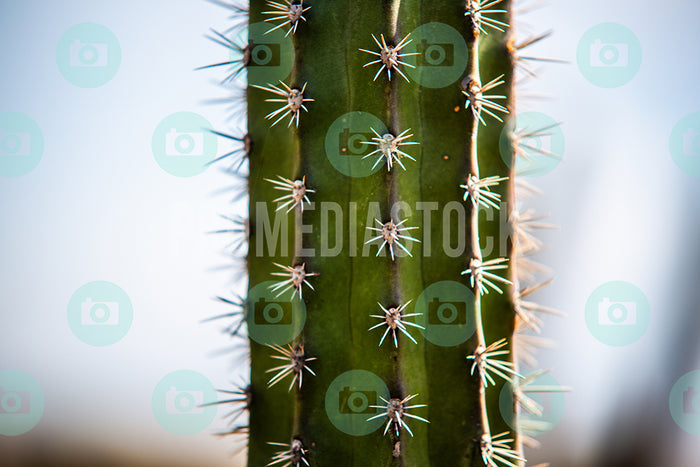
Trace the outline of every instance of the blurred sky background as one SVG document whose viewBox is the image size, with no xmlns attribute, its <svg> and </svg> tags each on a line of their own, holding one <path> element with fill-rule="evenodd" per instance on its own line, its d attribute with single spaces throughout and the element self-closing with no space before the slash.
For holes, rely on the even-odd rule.
<svg viewBox="0 0 700 467">
<path fill-rule="evenodd" d="M 220 417 L 203 433 L 183 438 L 159 427 L 151 411 L 151 393 L 162 375 L 184 367 L 202 372 L 219 388 L 229 387 L 245 369 L 223 352 L 232 344 L 219 325 L 198 323 L 203 319 L 227 310 L 211 298 L 229 291 L 234 274 L 224 250 L 228 239 L 205 233 L 226 226 L 217 215 L 241 212 L 221 190 L 232 183 L 216 166 L 191 179 L 171 176 L 157 165 L 151 151 L 151 135 L 162 118 L 179 110 L 201 113 L 217 128 L 229 126 L 226 107 L 204 103 L 228 95 L 217 83 L 222 73 L 194 72 L 194 68 L 221 60 L 225 51 L 204 37 L 209 29 L 226 30 L 228 11 L 200 0 L 95 2 L 67 0 L 60 2 L 0 1 L 0 110 L 28 113 L 41 127 L 45 142 L 44 158 L 29 175 L 0 179 L 0 370 L 19 369 L 33 376 L 42 386 L 46 401 L 43 419 L 29 434 L 0 438 L 0 464 L 15 464 L 30 450 L 54 460 L 80 452 L 141 464 L 230 466 L 236 445 L 210 434 L 225 427 Z M 541 367 L 550 368 L 560 383 L 576 389 L 568 395 L 565 415 L 555 430 L 540 437 L 542 449 L 527 452 L 532 465 L 550 460 L 553 466 L 700 466 L 699 438 L 679 429 L 668 412 L 670 386 L 683 374 L 700 367 L 700 251 L 699 180 L 676 167 L 669 153 L 670 131 L 682 116 L 700 110 L 700 62 L 698 58 L 700 3 L 689 0 L 651 1 L 561 0 L 519 16 L 521 37 L 552 30 L 552 38 L 533 47 L 531 54 L 566 60 L 570 63 L 538 66 L 539 78 L 522 83 L 519 110 L 538 110 L 563 122 L 567 148 L 563 162 L 550 174 L 529 180 L 545 193 L 522 204 L 547 215 L 560 229 L 539 234 L 545 245 L 537 259 L 554 270 L 555 284 L 536 295 L 538 301 L 566 312 L 567 317 L 548 319 L 543 335 L 556 341 L 556 349 L 539 352 Z M 76 339 L 66 322 L 66 306 L 75 289 L 94 279 L 115 282 L 129 294 L 134 307 L 134 323 L 125 338 L 115 345 L 93 348 Z M 644 337 L 627 347 L 608 347 L 588 333 L 583 312 L 588 295 L 599 285 L 610 280 L 627 280 L 642 289 L 651 304 L 651 323 Z M 576 66 L 576 47 L 583 33 L 595 24 L 614 21 L 633 29 L 643 47 L 642 67 L 631 83 L 616 89 L 601 89 L 587 82 Z M 109 26 L 120 42 L 123 62 L 115 78 L 102 87 L 87 90 L 66 82 L 56 64 L 56 44 L 67 28 L 86 21 Z"/>
</svg>

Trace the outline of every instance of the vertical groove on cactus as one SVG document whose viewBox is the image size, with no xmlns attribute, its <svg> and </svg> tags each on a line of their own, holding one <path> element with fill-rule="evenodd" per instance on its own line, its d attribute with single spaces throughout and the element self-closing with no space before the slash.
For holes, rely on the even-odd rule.
<svg viewBox="0 0 700 467">
<path fill-rule="evenodd" d="M 391 276 L 391 262 L 384 257 L 363 256 L 366 216 L 371 203 L 376 203 L 372 217 L 386 222 L 389 210 L 389 177 L 384 170 L 368 178 L 348 178 L 334 171 L 325 154 L 324 141 L 329 124 L 344 113 L 360 110 L 376 115 L 387 124 L 389 115 L 388 100 L 381 75 L 374 86 L 370 85 L 373 71 L 362 66 L 366 61 L 366 55 L 356 50 L 362 46 L 373 49 L 371 35 L 386 32 L 384 14 L 373 1 L 356 1 L 314 6 L 310 12 L 308 28 L 299 31 L 296 54 L 300 64 L 300 71 L 309 81 L 309 88 L 316 100 L 314 110 L 300 127 L 301 151 L 305 158 L 304 169 L 317 188 L 317 200 L 336 203 L 344 209 L 351 203 L 357 203 L 359 240 L 354 238 L 356 252 L 351 252 L 348 244 L 337 257 L 325 256 L 319 251 L 321 220 L 319 210 L 309 211 L 305 222 L 317 228 L 305 238 L 306 245 L 315 245 L 316 251 L 311 261 L 320 274 L 317 283 L 318 293 L 307 302 L 307 322 L 303 334 L 311 352 L 324 356 L 318 360 L 318 376 L 305 390 L 301 417 L 304 421 L 298 436 L 310 443 L 312 464 L 341 463 L 352 465 L 371 465 L 377 462 L 377 454 L 385 452 L 385 442 L 380 436 L 355 437 L 339 432 L 330 422 L 325 413 L 325 393 L 331 382 L 342 372 L 359 368 L 367 370 L 381 377 L 391 389 L 395 376 L 395 366 L 368 331 L 368 312 L 376 308 L 376 302 L 389 303 L 394 301 L 388 280 Z M 335 225 L 328 225 L 329 237 L 334 238 Z"/>
<path fill-rule="evenodd" d="M 391 442 L 386 444 L 383 448 L 384 458 L 391 454 L 394 459 L 393 465 L 404 465 L 404 454 L 397 445 L 403 433 L 404 437 L 406 430 L 401 430 L 396 415 L 392 410 L 392 404 L 398 402 L 402 407 L 404 398 L 407 394 L 400 363 L 400 354 L 395 357 L 393 355 L 393 377 L 388 385 L 391 399 L 385 401 L 387 413 L 385 414 L 389 419 L 385 426 L 384 433 L 389 435 Z M 399 171 L 397 166 L 396 170 L 388 171 L 389 182 L 388 205 L 387 220 L 391 223 L 396 222 L 396 228 L 402 229 L 396 234 L 406 230 L 405 223 L 408 219 L 401 219 L 398 212 L 394 212 L 394 206 L 402 199 L 398 189 L 398 178 L 407 175 Z M 389 111 L 388 131 L 394 138 L 402 138 L 401 125 L 398 104 L 398 88 L 400 77 L 395 75 L 389 82 L 389 88 L 387 98 L 387 104 Z M 400 282 L 401 264 L 400 260 L 396 262 L 393 251 L 390 258 L 391 264 L 390 289 L 392 293 L 392 304 L 396 306 L 408 299 L 403 296 Z M 389 28 L 388 33 L 391 38 L 392 46 L 401 48 L 401 31 L 399 30 L 398 19 L 400 12 L 401 0 L 391 0 L 389 7 Z M 395 155 L 391 152 L 386 157 L 388 161 Z M 395 432 L 387 432 L 387 428 L 395 428 Z M 401 246 L 402 242 L 396 241 L 397 246 Z M 396 161 L 400 163 L 400 152 Z"/>
<path fill-rule="evenodd" d="M 519 217 L 515 210 L 514 147 L 510 163 L 503 162 L 500 149 L 506 114 L 514 112 L 513 84 L 519 49 L 533 42 L 514 47 L 511 35 L 511 0 L 389 0 L 378 5 L 375 0 L 296 1 L 251 0 L 249 8 L 228 4 L 236 19 L 247 11 L 249 24 L 264 23 L 268 34 L 283 32 L 293 43 L 294 58 L 289 74 L 275 82 L 249 83 L 246 91 L 248 132 L 243 138 L 216 133 L 243 146 L 231 152 L 237 169 L 248 159 L 249 223 L 242 229 L 249 240 L 247 264 L 250 289 L 263 283 L 274 296 L 287 296 L 305 305 L 305 325 L 289 345 L 270 345 L 250 339 L 251 381 L 245 392 L 245 407 L 249 412 L 248 465 L 373 466 L 524 466 L 521 439 L 500 413 L 499 397 L 505 381 L 519 380 L 513 347 L 516 326 L 538 326 L 535 311 L 550 311 L 523 299 L 538 287 L 520 289 L 517 263 L 526 223 L 536 229 L 531 213 Z M 389 389 L 370 407 L 364 423 L 381 420 L 383 428 L 360 434 L 339 430 L 326 411 L 329 390 L 340 375 L 353 369 L 372 373 Z M 341 174 L 326 155 L 331 124 L 350 111 L 376 117 L 387 128 L 372 127 L 364 142 L 374 174 Z M 472 292 L 468 305 L 475 332 L 456 343 L 428 339 L 428 326 L 440 301 L 427 303 L 427 291 L 444 283 Z M 464 41 L 465 71 L 450 84 L 426 86 L 419 63 L 431 40 L 440 43 L 438 30 L 449 31 Z M 484 212 L 501 210 L 517 230 L 501 250 L 502 224 L 483 222 Z M 251 60 L 250 44 L 241 48 L 243 60 L 222 62 L 232 68 L 225 81 L 234 81 Z M 232 50 L 239 46 L 215 31 L 214 40 Z M 248 300 L 241 306 L 249 326 L 255 304 Z M 328 238 L 343 242 L 333 255 Z M 514 388 L 522 403 L 526 390 L 514 383 Z M 415 32 L 427 27 L 431 34 Z"/>
</svg>

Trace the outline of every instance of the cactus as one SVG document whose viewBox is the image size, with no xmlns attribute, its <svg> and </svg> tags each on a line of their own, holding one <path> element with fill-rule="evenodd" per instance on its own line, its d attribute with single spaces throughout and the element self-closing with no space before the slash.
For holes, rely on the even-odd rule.
<svg viewBox="0 0 700 467">
<path fill-rule="evenodd" d="M 247 168 L 249 219 L 234 219 L 231 229 L 247 243 L 248 297 L 223 301 L 236 309 L 225 316 L 239 319 L 228 330 L 238 339 L 247 324 L 250 348 L 250 383 L 230 390 L 222 402 L 235 404 L 234 419 L 247 410 L 248 425 L 232 425 L 230 433 L 246 436 L 248 465 L 436 466 L 523 465 L 522 437 L 503 416 L 498 397 L 504 387 L 517 402 L 528 402 L 523 387 L 531 380 L 518 373 L 514 352 L 527 352 L 533 340 L 517 340 L 516 332 L 539 326 L 538 312 L 549 310 L 524 299 L 540 285 L 519 286 L 527 265 L 520 257 L 537 247 L 530 229 L 543 226 L 529 212 L 519 217 L 515 209 L 514 167 L 520 141 L 504 122 L 514 110 L 514 69 L 521 61 L 511 35 L 511 0 L 390 0 L 276 1 L 252 0 L 249 6 L 217 2 L 233 10 L 233 27 L 225 33 L 214 32 L 212 39 L 229 49 L 232 59 L 213 65 L 229 67 L 224 81 L 237 84 L 248 70 L 244 96 L 248 130 L 239 134 L 217 133 L 235 144 L 228 156 L 239 179 Z M 267 44 L 278 74 L 254 71 L 258 42 Z M 264 313 L 272 302 L 289 333 L 267 334 Z M 333 419 L 334 403 L 348 425 Z M 238 39 L 247 22 L 249 42 Z M 358 409 L 346 406 L 354 396 L 361 403 Z M 360 381 L 369 385 L 365 392 L 352 385 Z M 339 161 L 330 160 L 335 143 L 339 154 Z M 434 296 L 441 290 L 455 301 Z M 353 144 L 365 150 L 353 156 Z M 508 158 L 500 157 L 505 140 Z M 493 215 L 508 222 L 488 222 Z"/>
</svg>

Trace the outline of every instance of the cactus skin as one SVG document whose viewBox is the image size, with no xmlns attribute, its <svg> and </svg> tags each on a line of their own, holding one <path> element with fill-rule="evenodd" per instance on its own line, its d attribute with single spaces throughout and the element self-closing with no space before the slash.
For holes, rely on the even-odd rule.
<svg viewBox="0 0 700 467">
<path fill-rule="evenodd" d="M 303 387 L 288 391 L 285 382 L 268 389 L 271 349 L 250 340 L 251 394 L 248 452 L 248 466 L 266 466 L 280 449 L 267 443 L 302 440 L 311 466 L 482 466 L 481 437 L 486 430 L 494 435 L 511 430 L 502 420 L 497 403 L 503 380 L 485 390 L 478 371 L 471 375 L 469 357 L 479 347 L 506 338 L 510 346 L 516 320 L 509 285 L 502 295 L 491 293 L 481 298 L 475 289 L 478 330 L 466 343 L 452 347 L 434 346 L 415 331 L 416 345 L 401 336 L 398 350 L 388 341 L 378 347 L 379 331 L 368 332 L 379 303 L 393 307 L 417 298 L 429 284 L 449 279 L 469 285 L 469 275 L 462 275 L 472 256 L 481 257 L 479 239 L 492 238 L 498 243 L 501 225 L 482 222 L 469 201 L 462 201 L 467 173 L 510 178 L 491 189 L 501 195 L 509 211 L 513 205 L 512 173 L 499 154 L 499 139 L 503 124 L 486 115 L 488 126 L 482 126 L 465 107 L 459 83 L 439 89 L 428 89 L 394 74 L 389 82 L 384 73 L 372 82 L 377 67 L 362 68 L 369 58 L 358 47 L 375 50 L 371 34 L 396 44 L 412 29 L 429 22 L 447 23 L 463 35 L 471 51 L 466 74 L 487 81 L 503 74 L 505 82 L 497 91 L 508 96 L 507 105 L 512 110 L 513 59 L 507 46 L 508 34 L 489 29 L 489 35 L 475 33 L 470 17 L 464 17 L 464 1 L 448 0 L 337 0 L 303 3 L 311 8 L 292 36 L 297 61 L 285 83 L 298 88 L 308 82 L 305 95 L 314 99 L 300 118 L 299 127 L 286 128 L 286 120 L 271 128 L 265 116 L 276 107 L 264 101 L 270 94 L 250 86 L 247 91 L 248 131 L 252 142 L 249 160 L 250 227 L 248 270 L 250 286 L 273 279 L 274 263 L 289 265 L 305 263 L 306 269 L 320 274 L 311 279 L 315 291 L 304 289 L 307 322 L 296 343 L 304 346 L 307 354 L 318 359 L 311 364 L 316 377 L 305 374 Z M 398 452 L 391 432 L 384 437 L 381 430 L 357 438 L 342 433 L 331 424 L 323 408 L 326 389 L 337 375 L 350 369 L 366 369 L 384 379 L 393 398 L 419 394 L 415 402 L 429 406 L 415 412 L 431 423 L 411 422 L 412 437 L 402 429 Z M 392 204 L 401 200 L 414 208 L 417 202 L 437 202 L 441 210 L 448 202 L 464 202 L 467 214 L 465 255 L 447 257 L 440 245 L 443 234 L 442 218 L 433 213 L 430 231 L 433 239 L 430 257 L 424 254 L 425 243 L 413 244 L 413 257 L 375 257 L 376 245 L 368 256 L 361 256 L 369 203 L 379 203 L 382 221 L 387 221 Z M 340 115 L 360 109 L 381 118 L 394 135 L 410 127 L 418 144 L 410 149 L 417 162 L 407 161 L 407 170 L 380 171 L 366 178 L 347 178 L 336 171 L 326 158 L 324 144 L 327 127 Z M 280 175 L 293 180 L 306 177 L 307 186 L 316 190 L 312 202 L 335 202 L 343 207 L 343 248 L 339 256 L 321 256 L 321 214 L 319 209 L 296 210 L 283 217 L 288 224 L 288 250 L 258 253 L 258 203 L 265 203 L 273 214 L 279 192 L 267 181 Z M 249 23 L 263 22 L 270 7 L 263 0 L 250 0 Z M 426 234 L 423 213 L 414 209 L 407 224 L 418 227 L 418 239 Z M 348 219 L 350 202 L 357 205 L 357 224 L 352 228 Z M 449 226 L 451 239 L 457 239 L 459 226 L 453 221 Z M 335 239 L 335 225 L 331 222 L 324 234 Z M 508 23 L 509 12 L 490 16 Z M 301 223 L 313 227 L 313 232 L 301 234 Z M 301 248 L 315 248 L 315 255 L 302 255 Z M 510 10 L 510 1 L 502 1 L 497 8 Z M 501 275 L 513 277 L 509 269 Z M 348 232 L 356 238 L 351 245 Z"/>
</svg>

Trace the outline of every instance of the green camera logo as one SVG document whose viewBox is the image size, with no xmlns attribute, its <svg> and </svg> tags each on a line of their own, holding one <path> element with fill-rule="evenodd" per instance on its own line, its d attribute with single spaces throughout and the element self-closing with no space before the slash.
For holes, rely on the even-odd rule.
<svg viewBox="0 0 700 467">
<path fill-rule="evenodd" d="M 292 324 L 292 304 L 288 302 L 267 301 L 266 298 L 262 297 L 254 305 L 254 320 L 256 325 L 287 325 Z"/>
<path fill-rule="evenodd" d="M 190 112 L 179 112 L 171 115 L 162 120 L 155 130 L 152 139 L 152 148 L 155 159 L 159 166 L 168 173 L 180 177 L 190 177 L 200 174 L 207 168 L 207 164 L 216 158 L 218 145 L 216 136 L 211 131 L 211 125 L 205 118 L 198 114 Z"/>
<path fill-rule="evenodd" d="M 284 31 L 280 29 L 267 33 L 270 28 L 269 23 L 260 22 L 249 25 L 247 30 L 242 30 L 233 42 L 237 44 L 248 44 L 239 51 L 231 50 L 231 60 L 240 60 L 242 64 L 248 63 L 245 67 L 248 85 L 254 85 L 265 86 L 269 83 L 277 83 L 281 80 L 286 80 L 290 73 L 294 62 L 295 52 L 291 37 L 285 35 Z"/>
<path fill-rule="evenodd" d="M 106 27 L 98 24 L 90 23 L 82 23 L 71 28 L 63 34 L 57 46 L 56 56 L 58 68 L 67 81 L 77 86 L 85 88 L 95 88 L 103 85 L 110 81 L 116 74 L 121 64 L 121 48 L 115 35 Z"/>
<path fill-rule="evenodd" d="M 430 325 L 465 325 L 467 321 L 466 315 L 467 311 L 467 303 L 460 301 L 452 301 L 442 300 L 441 298 L 435 297 L 428 306 L 428 321 Z"/>
<path fill-rule="evenodd" d="M 633 284 L 622 281 L 613 281 L 603 284 L 595 289 L 588 299 L 585 308 L 585 319 L 589 330 L 600 342 L 613 346 L 625 346 L 633 343 L 642 337 L 648 327 L 651 317 L 649 302 L 643 292 Z"/>
<path fill-rule="evenodd" d="M 22 113 L 14 112 L 0 113 L 0 176 L 15 177 L 27 174 L 37 166 L 41 159 L 44 149 L 44 140 L 41 130 L 34 120 Z"/>
<path fill-rule="evenodd" d="M 374 136 L 374 134 L 365 132 L 353 131 L 350 128 L 346 127 L 339 136 L 338 141 L 338 151 L 340 155 L 348 157 L 364 157 L 372 151 L 371 146 L 366 142 L 370 142 Z"/>
<path fill-rule="evenodd" d="M 407 72 L 411 79 L 422 86 L 429 88 L 442 88 L 453 84 L 462 77 L 466 69 L 469 54 L 466 42 L 460 33 L 449 25 L 437 22 L 431 22 L 418 27 L 410 33 L 410 41 L 404 48 L 405 57 L 403 60 L 416 68 L 406 67 Z"/>
<path fill-rule="evenodd" d="M 510 117 L 506 122 L 500 135 L 499 148 L 502 159 L 512 169 L 515 162 L 515 173 L 521 176 L 536 177 L 545 175 L 553 170 L 559 163 L 563 157 L 565 149 L 565 139 L 564 134 L 558 122 L 548 115 L 538 112 L 524 112 Z"/>
<path fill-rule="evenodd" d="M 414 313 L 420 313 L 415 319 L 416 323 L 424 327 L 421 331 L 426 339 L 435 345 L 447 347 L 461 344 L 470 338 L 476 330 L 474 318 L 474 296 L 471 290 L 464 284 L 454 281 L 441 281 L 430 285 L 424 290 L 416 301 Z"/>
<path fill-rule="evenodd" d="M 279 296 L 270 288 L 277 283 L 273 281 L 266 281 L 250 289 L 245 303 L 246 319 L 249 337 L 257 342 L 262 344 L 283 346 L 293 341 L 302 332 L 306 319 L 306 310 L 304 302 L 295 295 L 286 294 Z"/>
<path fill-rule="evenodd" d="M 695 370 L 687 373 L 677 380 L 671 390 L 669 398 L 669 408 L 673 419 L 678 424 L 680 428 L 693 435 L 700 436 L 700 370 Z"/>
<path fill-rule="evenodd" d="M 379 118 L 369 113 L 356 111 L 345 114 L 337 118 L 330 126 L 326 134 L 325 143 L 326 154 L 329 161 L 334 168 L 344 175 L 357 178 L 366 177 L 375 173 L 382 168 L 381 163 L 373 168 L 375 158 L 364 158 L 373 150 L 371 144 L 372 138 L 376 137 L 373 130 L 380 134 L 387 133 L 387 128 Z"/>
<path fill-rule="evenodd" d="M 385 383 L 375 374 L 365 370 L 353 370 L 343 373 L 335 378 L 326 391 L 325 402 L 326 413 L 334 426 L 341 431 L 352 436 L 361 436 L 369 434 L 377 430 L 384 422 L 380 419 L 368 421 L 368 419 L 383 412 L 385 409 L 375 407 L 381 405 L 381 396 L 386 400 L 390 400 L 389 391 Z"/>
<path fill-rule="evenodd" d="M 120 340 L 129 332 L 133 319 L 133 307 L 127 294 L 119 287 L 111 282 L 101 281 L 95 281 L 84 285 L 77 290 L 70 299 L 68 306 L 68 319 L 69 325 L 74 334 L 82 341 L 92 346 L 104 346 L 114 344 Z"/>
<path fill-rule="evenodd" d="M 173 434 L 184 436 L 197 434 L 207 428 L 215 418 L 217 410 L 214 404 L 217 400 L 216 390 L 210 381 L 200 373 L 190 370 L 179 370 L 170 373 L 161 379 L 154 389 L 152 400 L 152 408 L 155 418 L 162 427 Z"/>
<path fill-rule="evenodd" d="M 0 435 L 7 436 L 16 436 L 26 433 L 36 426 L 42 417 L 44 409 L 44 399 L 43 392 L 38 382 L 28 374 L 17 370 L 0 371 Z"/>
<path fill-rule="evenodd" d="M 641 67 L 642 53 L 641 45 L 633 32 L 626 27 L 616 23 L 604 23 L 593 27 L 586 32 L 580 40 L 577 49 L 577 61 L 580 71 L 587 80 L 598 87 L 607 88 L 615 88 L 623 85 L 632 80 Z"/>
<path fill-rule="evenodd" d="M 416 66 L 450 67 L 454 65 L 455 54 L 454 53 L 454 45 L 449 43 L 433 43 L 424 38 L 420 42 L 416 47 L 416 50 L 418 54 L 416 58 Z"/>
<path fill-rule="evenodd" d="M 379 400 L 376 391 L 351 390 L 350 386 L 345 386 L 339 395 L 339 413 L 344 414 L 376 414 L 376 409 L 370 407 L 378 404 Z"/>
<path fill-rule="evenodd" d="M 511 383 L 506 383 L 501 390 L 499 398 L 499 409 L 504 420 L 514 431 L 527 436 L 536 436 L 553 430 L 564 415 L 565 407 L 565 392 L 569 390 L 560 386 L 557 380 L 548 373 L 531 373 L 523 376 L 527 383 L 516 387 Z M 520 394 L 520 402 L 516 403 L 513 395 L 516 389 Z M 520 408 L 517 415 L 514 410 L 517 404 Z"/>
<path fill-rule="evenodd" d="M 672 131 L 670 139 L 670 150 L 672 158 L 679 168 L 691 176 L 700 176 L 700 112 L 696 112 L 685 116 L 675 125 Z"/>
</svg>

